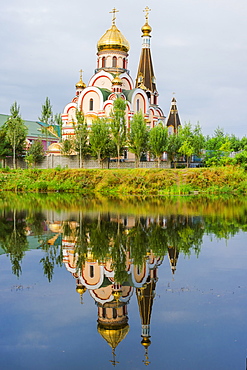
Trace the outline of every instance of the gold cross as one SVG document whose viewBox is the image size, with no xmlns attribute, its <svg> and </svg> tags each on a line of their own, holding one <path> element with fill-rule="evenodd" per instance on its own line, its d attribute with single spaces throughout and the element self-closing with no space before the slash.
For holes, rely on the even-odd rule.
<svg viewBox="0 0 247 370">
<path fill-rule="evenodd" d="M 118 10 L 114 7 L 112 11 L 108 13 L 112 13 L 113 15 L 112 21 L 112 25 L 115 25 L 116 15 L 117 11 L 118 12 L 120 11 Z"/>
<path fill-rule="evenodd" d="M 82 80 L 82 73 L 85 72 L 81 69 L 79 70 L 80 74 L 80 80 Z"/>
<path fill-rule="evenodd" d="M 146 8 L 142 11 L 146 13 L 145 15 L 146 21 L 147 24 L 148 22 L 149 13 L 151 10 L 147 5 Z"/>
</svg>

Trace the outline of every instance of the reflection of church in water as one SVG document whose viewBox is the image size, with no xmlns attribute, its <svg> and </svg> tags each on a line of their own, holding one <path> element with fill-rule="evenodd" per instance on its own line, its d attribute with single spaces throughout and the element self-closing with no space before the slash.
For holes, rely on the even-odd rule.
<svg viewBox="0 0 247 370">
<path fill-rule="evenodd" d="M 157 274 L 158 268 L 163 262 L 163 258 L 154 255 L 151 250 L 145 255 L 141 266 L 134 265 L 129 250 L 126 254 L 125 269 L 127 278 L 121 284 L 115 281 L 114 262 L 111 258 L 103 262 L 95 259 L 89 247 L 85 255 L 84 263 L 78 266 L 78 256 L 76 251 L 77 239 L 76 232 L 72 233 L 78 225 L 76 222 L 69 222 L 69 227 L 72 232 L 68 237 L 63 232 L 64 230 L 63 223 L 50 225 L 51 230 L 62 234 L 63 263 L 76 280 L 76 291 L 81 295 L 81 303 L 83 294 L 87 291 L 94 300 L 98 308 L 98 324 L 97 328 L 99 333 L 106 341 L 112 349 L 113 359 L 111 362 L 115 365 L 117 364 L 115 350 L 119 344 L 127 335 L 129 331 L 127 306 L 131 298 L 135 293 L 138 304 L 141 324 L 142 328 L 141 333 L 142 338 L 141 343 L 145 349 L 145 360 L 143 361 L 145 365 L 149 365 L 148 348 L 151 344 L 150 327 L 151 315 L 156 285 L 158 278 Z M 178 252 L 175 247 L 169 247 L 167 253 L 173 274 L 175 273 L 178 256 Z M 126 225 L 126 230 L 130 230 L 134 223 L 132 217 L 125 219 Z M 122 223 L 124 221 L 120 219 L 115 221 Z"/>
</svg>

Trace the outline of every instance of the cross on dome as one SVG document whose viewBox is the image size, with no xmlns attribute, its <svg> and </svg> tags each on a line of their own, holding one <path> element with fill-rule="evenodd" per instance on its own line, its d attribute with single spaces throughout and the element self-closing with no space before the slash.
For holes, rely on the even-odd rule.
<svg viewBox="0 0 247 370">
<path fill-rule="evenodd" d="M 116 15 L 117 11 L 118 12 L 120 11 L 118 10 L 114 7 L 112 11 L 108 12 L 113 14 L 112 21 L 112 25 L 115 25 Z"/>
<path fill-rule="evenodd" d="M 146 13 L 145 15 L 146 21 L 147 24 L 148 22 L 148 20 L 149 14 L 151 10 L 147 5 L 146 8 L 142 11 Z"/>
</svg>

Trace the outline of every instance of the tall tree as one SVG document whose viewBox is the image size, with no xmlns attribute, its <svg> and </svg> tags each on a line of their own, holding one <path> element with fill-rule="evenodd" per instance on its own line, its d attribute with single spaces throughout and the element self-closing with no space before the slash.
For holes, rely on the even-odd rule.
<svg viewBox="0 0 247 370">
<path fill-rule="evenodd" d="M 142 112 L 137 112 L 139 113 L 134 114 L 133 118 L 130 124 L 130 130 L 128 136 L 128 147 L 130 152 L 134 153 L 135 157 L 136 167 L 139 167 L 141 155 L 145 153 L 147 151 L 148 147 L 148 131 L 146 123 L 143 115 Z"/>
<path fill-rule="evenodd" d="M 159 123 L 159 124 L 152 128 L 149 133 L 149 149 L 152 155 L 157 159 L 158 167 L 160 167 L 160 165 L 161 157 L 166 150 L 167 148 L 168 136 L 168 132 L 167 128 L 164 127 L 162 123 Z"/>
<path fill-rule="evenodd" d="M 117 152 L 117 157 L 118 169 L 120 166 L 120 155 L 121 151 L 126 143 L 126 128 L 125 115 L 126 103 L 122 98 L 117 98 L 114 102 L 113 104 L 113 108 L 111 116 L 112 119 L 111 124 L 111 130 L 112 138 L 116 146 Z"/>
<path fill-rule="evenodd" d="M 180 129 L 178 134 L 181 140 L 181 146 L 179 150 L 181 154 L 186 156 L 187 167 L 189 167 L 191 160 L 193 154 L 198 156 L 199 157 L 203 156 L 202 155 L 202 150 L 204 149 L 205 145 L 205 140 L 201 130 L 201 128 L 199 124 L 196 125 L 194 129 L 193 129 L 191 124 L 190 123 L 186 123 L 183 128 Z"/>
<path fill-rule="evenodd" d="M 45 126 L 42 126 L 41 131 L 44 136 L 45 134 L 46 142 L 46 151 L 48 148 L 48 140 L 49 130 L 49 126 L 53 124 L 53 117 L 52 106 L 49 98 L 47 96 L 45 102 L 42 106 L 41 111 L 41 116 L 37 118 L 43 123 L 45 123 Z"/>
<path fill-rule="evenodd" d="M 168 136 L 167 147 L 166 152 L 167 150 L 168 159 L 172 161 L 174 164 L 174 168 L 176 168 L 176 164 L 179 156 L 179 150 L 181 146 L 181 140 L 180 136 L 176 134 L 173 134 Z"/>
<path fill-rule="evenodd" d="M 82 112 L 78 110 L 76 112 L 76 123 L 74 123 L 75 139 L 75 150 L 79 150 L 79 167 L 82 168 L 83 166 L 83 157 L 89 152 L 88 139 L 88 130 L 87 123 L 84 116 L 83 112 Z"/>
<path fill-rule="evenodd" d="M 41 163 L 45 156 L 45 154 L 43 146 L 41 140 L 35 140 L 32 144 L 27 153 L 26 158 L 25 158 L 27 163 L 31 166 L 34 164 L 35 166 L 37 163 Z"/>
<path fill-rule="evenodd" d="M 98 161 L 99 167 L 102 163 L 103 165 L 103 160 L 108 157 L 113 153 L 113 143 L 110 136 L 110 128 L 107 119 L 102 118 L 98 118 L 93 121 L 89 135 L 89 139 L 91 148 L 92 155 L 96 156 Z"/>
<path fill-rule="evenodd" d="M 21 118 L 20 113 L 20 108 L 16 101 L 14 102 L 10 109 L 10 115 L 9 119 L 5 124 L 4 129 L 6 133 L 6 142 L 10 144 L 12 149 L 13 157 L 13 167 L 15 170 L 16 166 L 16 156 L 17 150 L 22 152 L 24 150 L 25 142 L 27 134 L 27 128 L 24 124 L 24 122 Z"/>
</svg>

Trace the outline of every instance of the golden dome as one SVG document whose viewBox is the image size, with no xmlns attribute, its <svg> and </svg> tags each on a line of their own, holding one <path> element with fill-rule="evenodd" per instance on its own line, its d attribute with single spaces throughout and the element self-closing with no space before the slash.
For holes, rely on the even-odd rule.
<svg viewBox="0 0 247 370">
<path fill-rule="evenodd" d="M 129 325 L 127 324 L 125 324 L 119 327 L 114 327 L 110 328 L 109 326 L 106 327 L 101 324 L 98 324 L 98 330 L 99 334 L 103 337 L 113 350 L 114 349 L 115 349 L 121 341 L 125 338 L 129 331 Z"/>
<path fill-rule="evenodd" d="M 76 84 L 76 86 L 75 84 L 76 88 L 82 88 L 82 89 L 86 88 L 86 85 L 82 80 L 81 78 Z"/>
<path fill-rule="evenodd" d="M 143 36 L 149 36 L 150 32 L 151 34 L 152 29 L 150 25 L 146 22 L 144 26 L 143 26 L 141 30 L 143 33 L 142 37 Z"/>
<path fill-rule="evenodd" d="M 83 293 L 87 290 L 85 286 L 81 285 L 78 285 L 76 288 L 76 292 L 80 294 L 80 295 L 85 294 Z"/>
<path fill-rule="evenodd" d="M 146 348 L 147 348 L 151 345 L 151 341 L 150 341 L 149 337 L 143 337 L 143 341 L 142 339 L 141 344 Z"/>
<path fill-rule="evenodd" d="M 122 79 L 118 76 L 120 75 L 117 75 L 112 81 L 112 85 L 122 85 L 123 83 Z"/>
<path fill-rule="evenodd" d="M 116 26 L 115 24 L 112 24 L 111 28 L 107 30 L 103 36 L 100 39 L 97 44 L 97 47 L 98 51 L 107 50 L 118 50 L 126 52 L 128 52 L 130 48 L 129 42 L 127 40 Z"/>
</svg>

